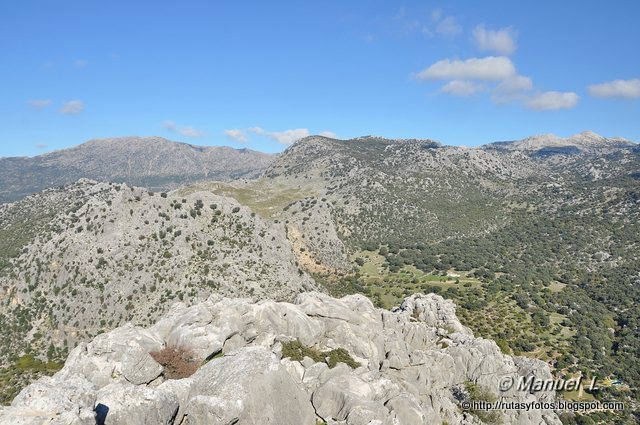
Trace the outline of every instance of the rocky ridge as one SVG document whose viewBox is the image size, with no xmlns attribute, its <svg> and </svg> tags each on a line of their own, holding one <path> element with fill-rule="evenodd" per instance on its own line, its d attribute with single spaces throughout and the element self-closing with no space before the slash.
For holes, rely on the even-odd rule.
<svg viewBox="0 0 640 425">
<path fill-rule="evenodd" d="M 557 153 L 577 153 L 581 151 L 590 152 L 632 147 L 636 144 L 628 140 L 616 137 L 612 138 L 604 137 L 591 131 L 585 131 L 565 138 L 557 136 L 553 134 L 544 134 L 531 136 L 521 140 L 506 142 L 497 142 L 482 146 L 486 149 L 489 148 L 511 151 L 536 152 L 541 155 Z"/>
<path fill-rule="evenodd" d="M 396 243 L 419 243 L 486 234 L 506 224 L 511 214 L 510 205 L 534 204 L 553 209 L 562 198 L 554 199 L 553 188 L 571 187 L 589 181 L 621 179 L 632 173 L 637 162 L 637 144 L 623 139 L 602 137 L 592 132 L 585 132 L 565 139 L 552 135 L 534 136 L 521 141 L 495 143 L 479 147 L 463 147 L 445 146 L 431 140 L 384 139 L 371 136 L 349 140 L 337 140 L 319 136 L 310 136 L 292 145 L 267 168 L 261 181 L 269 180 L 273 185 L 307 187 L 314 196 L 296 201 L 286 211 L 285 218 L 302 230 L 305 226 L 314 240 L 308 244 L 309 252 L 332 267 L 340 268 L 342 245 L 349 251 L 368 242 L 375 244 Z M 343 243 L 335 244 L 334 232 Z M 331 217 L 330 225 L 324 217 Z"/>
<path fill-rule="evenodd" d="M 290 205 L 285 217 L 299 228 L 310 227 L 315 242 L 308 244 L 315 257 L 328 261 L 331 267 L 340 268 L 342 246 L 333 242 L 335 233 L 348 250 L 370 241 L 381 243 L 407 241 L 407 235 L 423 241 L 485 232 L 501 224 L 502 220 L 499 214 L 487 214 L 501 209 L 497 201 L 513 191 L 513 186 L 543 173 L 541 165 L 522 152 L 498 152 L 475 148 L 443 146 L 431 140 L 389 140 L 372 137 L 349 140 L 336 140 L 312 135 L 292 145 L 269 166 L 261 180 L 271 180 L 274 185 L 295 184 L 303 187 L 313 185 L 319 194 L 313 199 L 304 199 Z M 331 225 L 319 224 L 315 217 L 329 216 Z"/>
<path fill-rule="evenodd" d="M 175 304 L 156 324 L 146 329 L 129 324 L 82 343 L 71 352 L 63 369 L 52 377 L 43 378 L 22 390 L 10 407 L 0 409 L 0 424 L 193 424 L 240 424 L 273 423 L 284 425 L 315 425 L 317 420 L 336 425 L 424 424 L 429 423 L 480 424 L 475 414 L 460 409 L 460 402 L 471 397 L 464 389 L 466 383 L 474 383 L 506 401 L 554 401 L 554 392 L 519 392 L 513 389 L 500 393 L 498 383 L 505 377 L 535 376 L 542 379 L 551 377 L 548 367 L 540 361 L 503 355 L 493 341 L 477 338 L 457 320 L 453 303 L 433 294 L 411 296 L 392 311 L 376 309 L 365 296 L 351 295 L 337 300 L 319 293 L 302 293 L 291 303 L 212 296 L 205 302 L 189 307 L 182 303 Z M 192 376 L 176 380 L 166 379 L 162 367 L 147 353 L 173 345 L 186 346 L 206 361 Z M 361 365 L 353 369 L 341 362 L 331 369 L 326 363 L 306 357 L 299 362 L 283 356 L 283 345 L 292 340 L 319 349 L 343 348 Z M 512 424 L 561 424 L 553 411 L 503 411 L 504 422 Z"/>
<path fill-rule="evenodd" d="M 243 177 L 248 178 L 258 177 L 273 159 L 273 155 L 246 149 L 235 149 L 230 147 L 208 146 L 198 146 L 170 141 L 160 137 L 123 137 L 92 140 L 75 147 L 56 151 L 33 157 L 18 157 L 0 158 L 0 203 L 18 200 L 29 194 L 48 188 L 72 183 L 81 178 L 88 178 L 100 181 L 121 182 L 131 185 L 144 186 L 156 190 L 174 189 L 181 185 L 207 180 L 226 180 Z"/>
</svg>

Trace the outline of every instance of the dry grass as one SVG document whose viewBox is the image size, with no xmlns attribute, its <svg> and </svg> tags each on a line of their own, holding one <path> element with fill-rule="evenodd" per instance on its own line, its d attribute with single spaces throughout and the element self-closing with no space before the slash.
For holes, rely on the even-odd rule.
<svg viewBox="0 0 640 425">
<path fill-rule="evenodd" d="M 180 379 L 188 377 L 194 374 L 201 365 L 201 361 L 190 348 L 175 346 L 167 346 L 161 350 L 152 352 L 150 354 L 154 359 L 156 361 L 164 367 L 164 376 L 169 379 Z"/>
</svg>

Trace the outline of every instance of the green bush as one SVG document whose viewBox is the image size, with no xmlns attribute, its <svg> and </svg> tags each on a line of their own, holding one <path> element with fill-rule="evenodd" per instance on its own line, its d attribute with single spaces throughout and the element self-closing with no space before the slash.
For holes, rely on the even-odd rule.
<svg viewBox="0 0 640 425">
<path fill-rule="evenodd" d="M 465 382 L 465 388 L 468 394 L 469 402 L 478 401 L 482 401 L 492 403 L 496 401 L 497 397 L 486 388 L 476 383 L 469 381 Z M 483 422 L 489 424 L 500 424 L 502 420 L 502 414 L 498 411 L 475 410 L 471 409 L 470 412 Z"/>
<path fill-rule="evenodd" d="M 343 363 L 350 367 L 354 369 L 361 365 L 353 359 L 347 351 L 343 348 L 339 348 L 330 351 L 327 353 L 327 363 L 330 369 L 334 367 L 339 363 Z"/>
<path fill-rule="evenodd" d="M 311 347 L 306 347 L 298 340 L 294 340 L 283 343 L 282 356 L 284 358 L 289 358 L 295 361 L 302 361 L 306 356 L 317 362 L 325 362 L 330 368 L 334 368 L 339 363 L 343 363 L 354 369 L 360 366 L 360 364 L 354 360 L 345 348 L 340 348 L 323 352 Z"/>
</svg>

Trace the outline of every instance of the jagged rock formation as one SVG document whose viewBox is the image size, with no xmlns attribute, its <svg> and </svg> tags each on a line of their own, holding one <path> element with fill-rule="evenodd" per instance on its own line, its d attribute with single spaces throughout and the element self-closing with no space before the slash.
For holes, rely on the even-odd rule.
<svg viewBox="0 0 640 425">
<path fill-rule="evenodd" d="M 283 224 L 266 221 L 232 199 L 206 193 L 177 196 L 173 193 L 154 193 L 141 188 L 82 180 L 61 190 L 49 190 L 16 203 L 0 206 L 1 263 L 0 272 L 0 333 L 2 337 L 2 360 L 11 355 L 22 355 L 29 345 L 37 353 L 44 353 L 52 343 L 53 349 L 72 348 L 77 342 L 129 321 L 139 324 L 149 324 L 177 300 L 192 302 L 205 299 L 212 293 L 234 296 L 252 296 L 290 301 L 297 293 L 317 288 L 312 279 L 301 270 L 287 240 Z"/>
<path fill-rule="evenodd" d="M 69 184 L 81 178 L 88 178 L 101 181 L 122 182 L 132 185 L 143 186 L 156 190 L 173 189 L 181 185 L 206 180 L 226 180 L 242 177 L 250 178 L 259 176 L 275 156 L 247 149 L 235 149 L 228 147 L 195 146 L 171 141 L 158 137 L 123 137 L 117 138 L 92 140 L 76 147 L 57 151 L 30 158 L 26 157 L 0 158 L 0 203 L 12 201 L 47 188 Z"/>
<path fill-rule="evenodd" d="M 550 378 L 549 368 L 543 362 L 503 355 L 493 341 L 477 338 L 456 319 L 453 303 L 433 294 L 411 296 L 393 311 L 377 309 L 364 296 L 352 295 L 338 300 L 319 293 L 299 294 L 293 304 L 213 296 L 206 302 L 189 307 L 180 303 L 175 305 L 153 326 L 147 329 L 126 325 L 81 344 L 72 351 L 63 369 L 51 378 L 43 378 L 24 389 L 7 409 L 0 410 L 0 424 L 178 424 L 246 424 L 315 425 L 317 419 L 334 425 L 389 424 L 479 424 L 477 417 L 460 409 L 460 399 L 467 397 L 461 389 L 467 381 L 474 382 L 506 401 L 553 401 L 554 392 L 518 392 L 514 389 L 501 393 L 497 386 L 501 378 L 534 375 L 539 378 Z M 165 379 L 162 368 L 146 353 L 171 345 L 187 346 L 207 361 L 191 377 L 175 380 Z M 361 365 L 354 370 L 342 362 L 334 367 L 307 357 L 299 362 L 283 356 L 283 344 L 296 339 L 305 345 L 323 349 L 343 348 Z M 511 424 L 560 424 L 554 411 L 504 411 L 504 422 Z"/>
</svg>

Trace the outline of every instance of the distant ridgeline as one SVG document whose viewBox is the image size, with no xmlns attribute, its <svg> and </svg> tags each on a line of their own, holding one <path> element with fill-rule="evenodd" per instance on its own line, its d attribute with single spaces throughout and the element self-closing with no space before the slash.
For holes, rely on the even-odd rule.
<svg viewBox="0 0 640 425">
<path fill-rule="evenodd" d="M 216 152 L 203 180 L 220 170 L 229 180 L 238 174 L 257 178 L 225 181 L 200 181 L 163 194 L 140 188 L 84 181 L 0 206 L 0 331 L 3 335 L 6 371 L 11 371 L 21 355 L 43 356 L 41 360 L 61 360 L 67 347 L 128 321 L 147 324 L 175 301 L 197 302 L 210 293 L 290 300 L 300 291 L 319 288 L 334 295 L 364 293 L 379 307 L 391 308 L 415 292 L 436 292 L 456 302 L 461 321 L 478 335 L 495 340 L 503 353 L 541 358 L 553 367 L 555 375 L 608 377 L 622 381 L 593 395 L 601 399 L 636 399 L 640 385 L 640 337 L 638 333 L 640 293 L 640 151 L 636 143 L 586 132 L 567 138 L 546 135 L 470 148 L 445 146 L 430 140 L 391 140 L 368 136 L 347 141 L 313 135 L 294 144 L 277 157 L 232 149 L 223 167 Z M 196 181 L 204 174 L 200 165 L 176 172 L 174 167 L 148 175 L 132 164 L 131 175 L 141 179 L 183 174 Z M 186 145 L 167 144 L 174 149 L 162 153 L 161 160 L 171 165 L 178 154 L 199 156 L 205 152 Z M 54 155 L 58 175 L 79 160 L 62 163 L 71 150 Z M 76 150 L 111 149 L 121 143 L 97 141 Z M 38 374 L 23 379 L 10 372 L 8 394 Z M 6 196 L 21 184 L 4 179 Z M 132 156 L 123 153 L 118 172 Z M 629 419 L 631 414 L 617 413 L 616 420 Z M 31 172 L 38 174 L 45 154 Z"/>
<path fill-rule="evenodd" d="M 101 181 L 122 182 L 155 190 L 164 190 L 176 188 L 182 185 L 207 180 L 227 180 L 244 177 L 251 178 L 259 176 L 273 159 L 272 155 L 246 149 L 235 149 L 228 147 L 204 147 L 174 142 L 158 137 L 124 137 L 122 138 L 93 140 L 79 146 L 49 153 L 31 158 L 24 157 L 0 158 L 0 203 L 18 200 L 27 195 L 44 189 L 72 183 L 81 178 L 87 178 Z"/>
<path fill-rule="evenodd" d="M 550 135 L 532 137 L 521 141 L 495 143 L 478 148 L 452 147 L 415 141 L 377 139 L 342 141 L 313 137 L 293 145 L 266 170 L 265 176 L 278 182 L 291 181 L 307 189 L 308 196 L 287 206 L 289 224 L 302 228 L 313 256 L 326 259 L 333 243 L 314 217 L 330 216 L 338 239 L 345 245 L 358 273 L 328 285 L 335 293 L 366 292 L 377 304 L 389 307 L 408 294 L 417 291 L 438 292 L 457 301 L 463 321 L 477 333 L 497 340 L 506 352 L 538 356 L 556 367 L 558 373 L 620 377 L 635 395 L 640 385 L 639 336 L 633 324 L 640 322 L 640 261 L 637 248 L 640 244 L 640 151 L 637 144 L 623 139 L 609 139 L 587 132 L 564 139 Z M 607 388 L 598 397 L 618 397 L 616 388 Z"/>
</svg>

